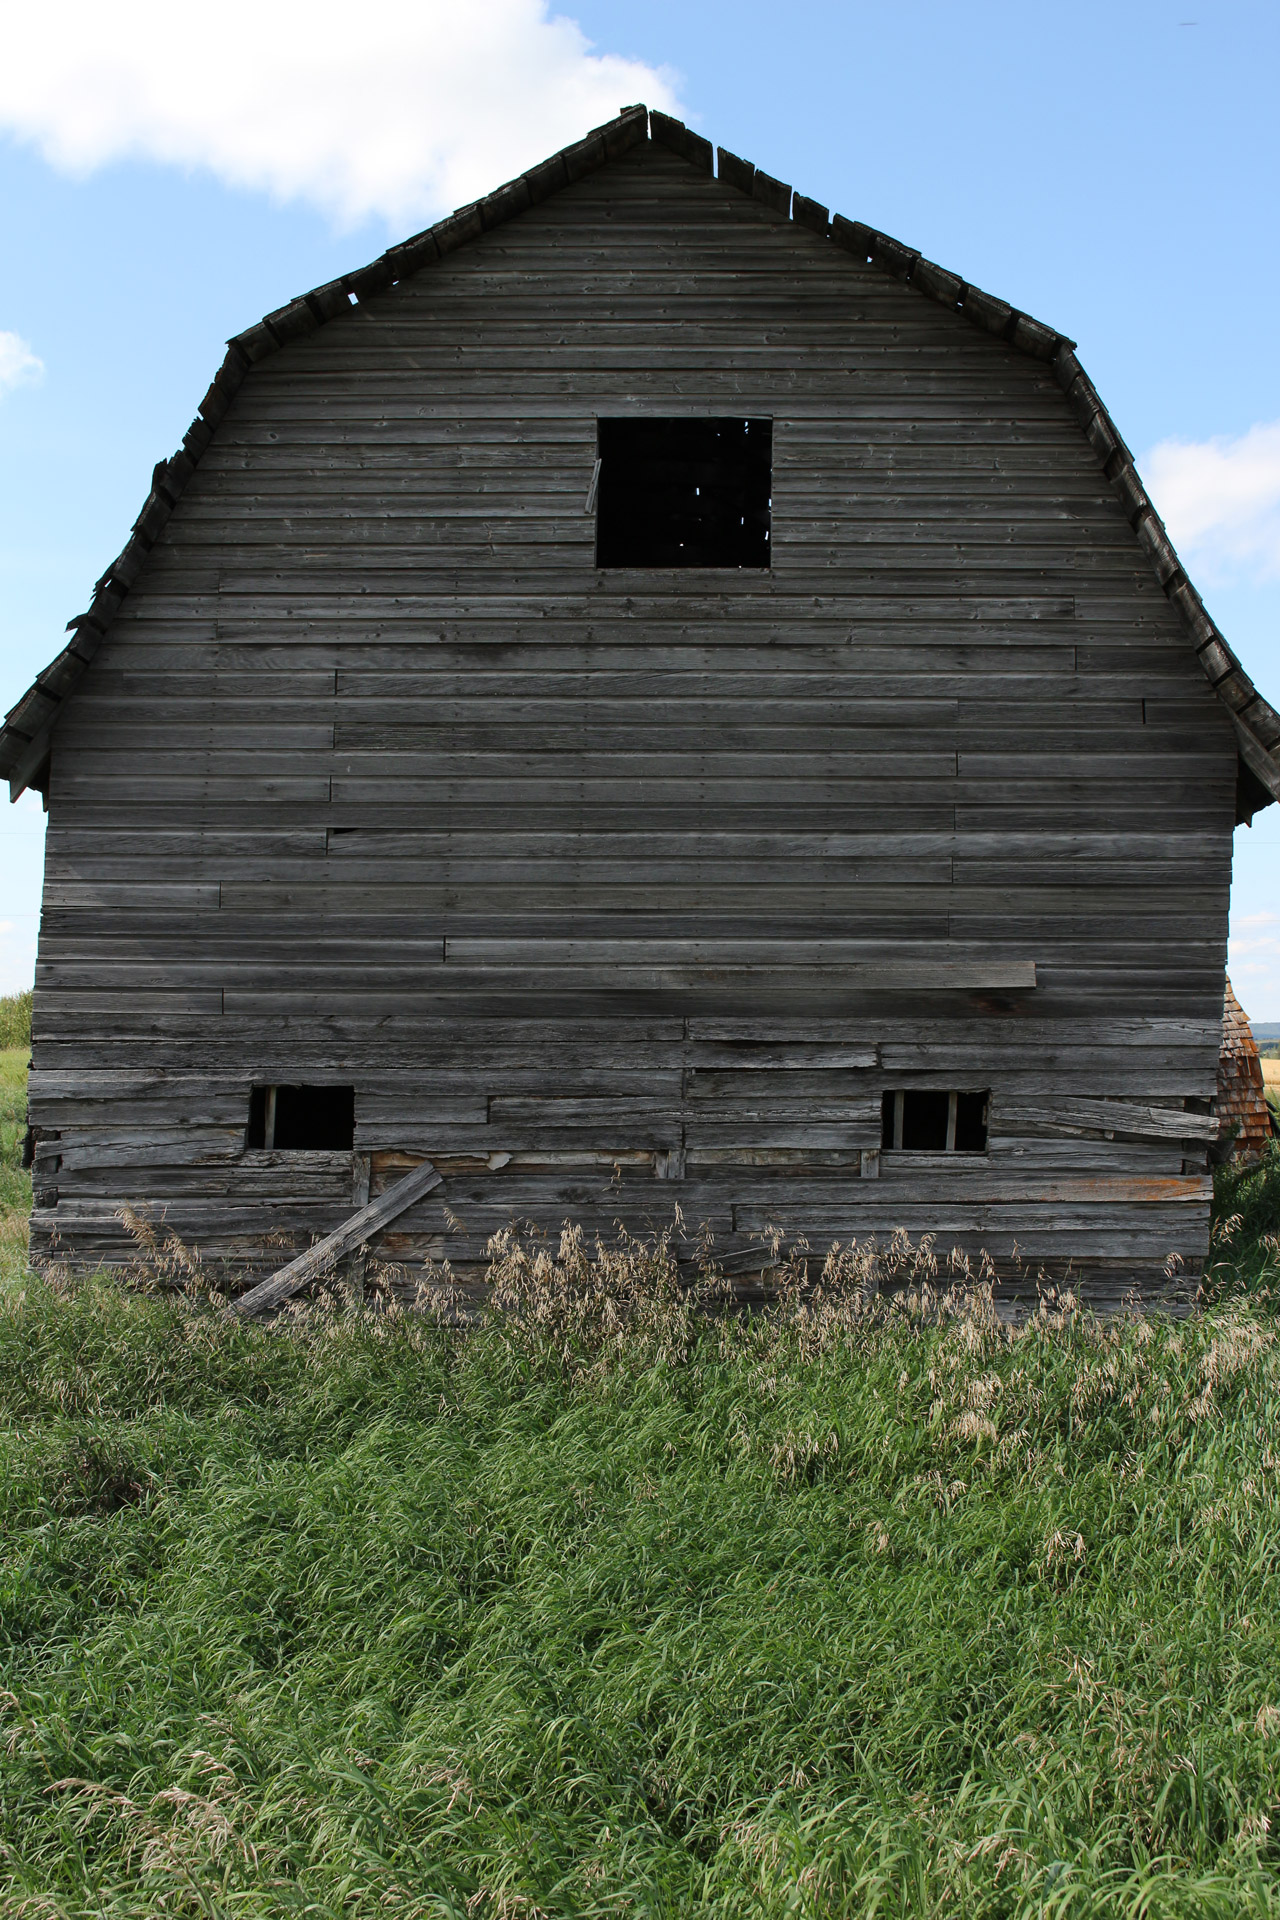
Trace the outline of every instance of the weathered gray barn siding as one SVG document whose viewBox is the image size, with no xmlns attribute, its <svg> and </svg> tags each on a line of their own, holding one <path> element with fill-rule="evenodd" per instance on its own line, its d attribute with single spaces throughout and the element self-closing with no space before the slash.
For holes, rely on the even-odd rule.
<svg viewBox="0 0 1280 1920">
<path fill-rule="evenodd" d="M 1204 1253 L 1207 1213 L 1202 1141 L 1182 1140 L 1168 1111 L 1105 1130 L 1091 1101 L 1176 1110 L 1215 1093 L 1237 754 L 1231 726 L 1050 369 L 648 143 L 252 369 L 54 737 L 32 1109 L 41 1141 L 33 1241 L 84 1257 L 120 1252 L 120 1201 L 153 1203 L 208 1255 L 271 1266 L 268 1232 L 305 1242 L 351 1209 L 352 1159 L 243 1149 L 251 1081 L 351 1080 L 376 1189 L 407 1156 L 431 1156 L 448 1177 L 384 1242 L 392 1254 L 481 1261 L 486 1236 L 514 1216 L 544 1224 L 710 1220 L 719 1247 L 750 1265 L 753 1234 L 776 1221 L 819 1242 L 896 1228 L 1089 1269 L 1107 1290 Z M 599 414 L 766 414 L 774 420 L 773 568 L 769 573 L 597 572 L 586 500 Z M 992 1087 L 991 1149 L 984 1160 L 885 1153 L 874 1181 L 859 1166 L 879 1141 L 883 1087 Z"/>
</svg>

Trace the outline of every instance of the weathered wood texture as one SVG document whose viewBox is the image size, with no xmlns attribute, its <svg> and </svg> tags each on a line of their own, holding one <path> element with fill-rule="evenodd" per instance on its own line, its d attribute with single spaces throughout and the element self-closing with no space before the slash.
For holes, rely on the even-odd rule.
<svg viewBox="0 0 1280 1920">
<path fill-rule="evenodd" d="M 351 1211 L 351 1157 L 245 1151 L 251 1082 L 352 1081 L 361 1153 L 431 1159 L 450 1179 L 386 1236 L 396 1257 L 482 1263 L 485 1237 L 514 1216 L 550 1231 L 571 1214 L 593 1229 L 706 1217 L 724 1254 L 747 1262 L 770 1221 L 822 1240 L 905 1227 L 1090 1275 L 1106 1290 L 1157 1284 L 1170 1252 L 1193 1267 L 1206 1247 L 1205 1112 L 1215 1090 L 1237 756 L 1232 727 L 1051 370 L 658 146 L 645 145 L 251 368 L 54 736 L 31 1107 L 39 1138 L 34 1243 L 74 1258 L 125 1258 L 117 1205 L 148 1202 L 214 1258 L 259 1273 Z M 586 499 L 600 414 L 767 414 L 774 422 L 773 566 L 767 573 L 597 571 Z M 993 1130 L 985 1158 L 882 1154 L 875 1182 L 860 1178 L 861 1154 L 878 1146 L 883 1088 L 991 1087 Z"/>
<path fill-rule="evenodd" d="M 442 1184 L 442 1178 L 430 1162 L 423 1162 L 371 1201 L 367 1201 L 349 1219 L 306 1251 L 236 1300 L 230 1311 L 245 1318 L 275 1309 L 298 1292 L 309 1282 L 330 1272 L 343 1257 L 363 1247 L 402 1214 L 415 1201 Z"/>
</svg>

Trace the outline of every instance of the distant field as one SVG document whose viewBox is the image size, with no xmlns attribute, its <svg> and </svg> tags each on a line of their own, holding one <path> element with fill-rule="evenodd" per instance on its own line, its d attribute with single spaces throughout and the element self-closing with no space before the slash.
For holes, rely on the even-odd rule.
<svg viewBox="0 0 1280 1920">
<path fill-rule="evenodd" d="M 0 1050 L 0 1288 L 19 1280 L 25 1266 L 27 1239 L 27 1221 L 31 1200 L 30 1178 L 20 1166 L 22 1140 L 25 1132 L 26 1080 L 29 1045 Z"/>
</svg>

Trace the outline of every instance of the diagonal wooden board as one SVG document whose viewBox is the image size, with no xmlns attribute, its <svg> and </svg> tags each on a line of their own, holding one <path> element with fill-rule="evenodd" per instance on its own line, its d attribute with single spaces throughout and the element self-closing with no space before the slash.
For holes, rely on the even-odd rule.
<svg viewBox="0 0 1280 1920">
<path fill-rule="evenodd" d="M 365 1242 L 422 1196 L 444 1182 L 430 1161 L 426 1161 L 350 1217 L 340 1227 L 233 1303 L 229 1311 L 245 1318 L 270 1310 L 297 1292 L 305 1283 L 331 1268 L 341 1257 Z"/>
</svg>

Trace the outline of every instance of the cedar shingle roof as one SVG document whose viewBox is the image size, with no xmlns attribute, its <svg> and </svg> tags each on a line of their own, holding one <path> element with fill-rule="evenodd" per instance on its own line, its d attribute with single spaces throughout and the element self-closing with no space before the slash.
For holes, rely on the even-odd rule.
<svg viewBox="0 0 1280 1920">
<path fill-rule="evenodd" d="M 709 141 L 668 116 L 640 105 L 625 109 L 613 120 L 491 194 L 383 253 L 370 264 L 297 298 L 234 337 L 178 453 L 154 469 L 152 488 L 122 552 L 100 577 L 91 607 L 68 623 L 72 638 L 7 716 L 0 734 L 0 775 L 9 776 L 12 799 L 40 779 L 59 710 L 98 648 L 245 376 L 255 363 L 478 237 L 648 139 L 660 144 L 761 203 L 780 220 L 790 219 L 995 336 L 1051 366 L 1168 598 L 1179 612 L 1209 682 L 1231 715 L 1242 760 L 1257 784 L 1256 807 L 1280 798 L 1280 714 L 1260 695 L 1213 622 L 1184 570 L 1135 469 L 1133 458 L 1075 355 L 1073 341 L 872 228 L 840 216 Z"/>
<path fill-rule="evenodd" d="M 1271 1137 L 1271 1123 L 1259 1053 L 1250 1025 L 1227 978 L 1225 984 L 1223 1030 L 1218 1071 L 1216 1109 L 1219 1126 L 1219 1139 L 1225 1143 L 1229 1157 L 1253 1160 L 1261 1155 Z"/>
</svg>

